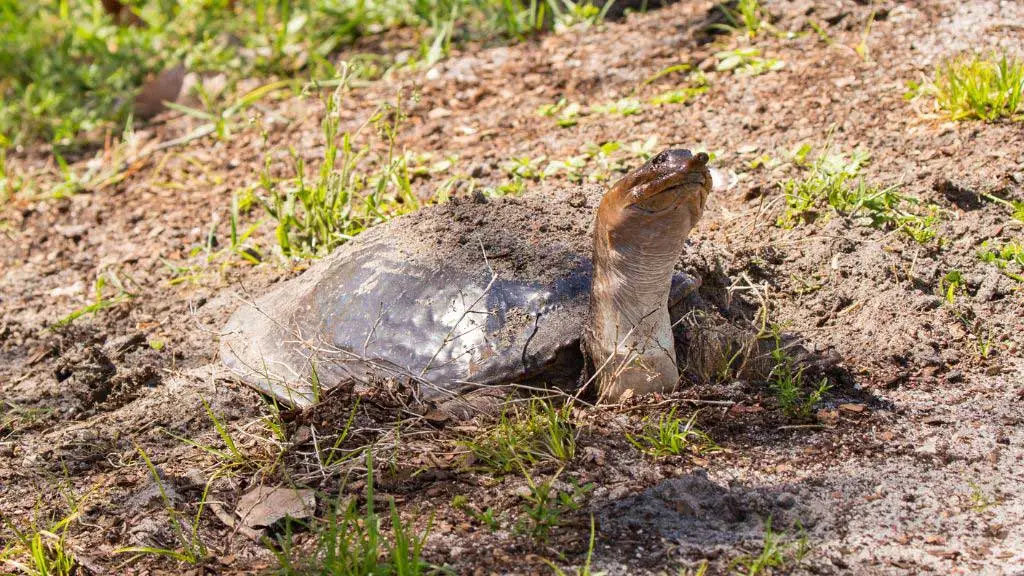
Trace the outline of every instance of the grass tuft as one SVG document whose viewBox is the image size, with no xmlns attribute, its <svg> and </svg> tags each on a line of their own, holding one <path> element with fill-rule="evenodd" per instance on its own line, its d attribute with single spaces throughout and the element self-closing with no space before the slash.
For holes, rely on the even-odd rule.
<svg viewBox="0 0 1024 576">
<path fill-rule="evenodd" d="M 339 133 L 342 98 L 347 91 L 349 77 L 345 76 L 335 91 L 326 101 L 326 112 L 322 125 L 325 144 L 323 161 L 313 179 L 307 181 L 305 164 L 293 149 L 294 176 L 279 180 L 271 178 L 269 156 L 259 183 L 267 196 L 263 201 L 265 209 L 276 223 L 276 241 L 285 256 L 306 258 L 324 255 L 368 228 L 393 217 L 417 209 L 420 202 L 412 191 L 408 154 L 397 152 L 395 142 L 396 134 L 405 117 L 399 104 L 382 106 L 354 133 Z M 387 145 L 383 156 L 371 156 L 369 144 L 358 146 L 353 142 L 361 132 L 372 125 Z"/>
<path fill-rule="evenodd" d="M 806 175 L 801 179 L 789 179 L 782 183 L 787 208 L 777 222 L 779 226 L 787 228 L 815 219 L 822 204 L 851 218 L 864 218 L 872 227 L 900 231 L 918 243 L 926 244 L 938 238 L 934 227 L 940 218 L 935 206 L 926 206 L 924 210 L 911 211 L 910 207 L 921 204 L 919 199 L 898 193 L 898 186 L 881 187 L 868 183 L 860 174 L 871 158 L 868 153 L 857 149 L 849 155 L 822 153 L 809 165 L 806 160 L 811 150 L 810 145 L 804 145 L 794 155 L 795 164 L 806 167 Z"/>
<path fill-rule="evenodd" d="M 698 412 L 694 412 L 686 422 L 675 416 L 678 407 L 673 407 L 668 414 L 660 416 L 656 423 L 645 419 L 643 431 L 636 436 L 626 433 L 627 440 L 642 452 L 656 459 L 671 456 L 678 456 L 689 450 L 697 454 L 705 454 L 717 452 L 721 450 L 708 434 L 698 429 L 694 425 Z"/>
<path fill-rule="evenodd" d="M 541 399 L 533 399 L 524 407 L 514 405 L 502 413 L 497 424 L 474 437 L 459 442 L 473 455 L 474 464 L 494 473 L 508 473 L 525 469 L 544 461 L 569 462 L 575 457 L 577 433 L 570 419 L 571 404 L 558 408 L 552 402 Z"/>
<path fill-rule="evenodd" d="M 545 482 L 535 482 L 525 468 L 521 470 L 528 484 L 528 491 L 521 496 L 525 499 L 524 515 L 517 524 L 517 531 L 528 535 L 539 543 L 546 543 L 552 530 L 563 524 L 563 514 L 579 509 L 583 497 L 593 489 L 593 484 L 585 484 L 581 486 L 573 481 L 570 492 L 557 489 L 555 483 L 561 469 Z"/>
<path fill-rule="evenodd" d="M 773 531 L 770 517 L 765 522 L 763 537 L 762 549 L 756 556 L 750 555 L 742 556 L 733 560 L 730 564 L 730 571 L 735 570 L 737 574 L 744 576 L 756 576 L 760 574 L 772 574 L 777 569 L 789 572 L 804 559 L 811 549 L 807 536 L 802 527 L 798 527 L 799 535 L 794 539 L 787 539 L 784 534 Z"/>
<path fill-rule="evenodd" d="M 1020 283 L 1024 283 L 1024 243 L 1013 241 L 1006 242 L 1000 246 L 989 241 L 984 241 L 978 251 L 978 258 L 984 262 L 995 266 L 1008 277 Z"/>
<path fill-rule="evenodd" d="M 774 364 L 769 376 L 769 385 L 781 410 L 786 417 L 806 420 L 812 417 L 815 409 L 831 386 L 824 377 L 816 384 L 806 383 L 804 366 L 796 366 L 796 362 L 782 344 L 781 327 L 775 325 L 770 328 L 775 345 L 771 352 L 771 357 Z"/>
<path fill-rule="evenodd" d="M 747 37 L 752 39 L 756 37 L 760 31 L 768 26 L 766 21 L 766 13 L 758 0 L 737 0 L 732 8 L 727 2 L 715 6 L 721 12 L 729 23 L 716 25 L 715 28 L 731 33 L 743 31 Z"/>
<path fill-rule="evenodd" d="M 272 550 L 279 564 L 275 572 L 282 575 L 362 576 L 371 574 L 385 576 L 415 576 L 426 573 L 431 567 L 423 559 L 423 549 L 432 524 L 432 517 L 423 533 L 418 534 L 399 515 L 393 498 L 389 498 L 391 531 L 389 536 L 382 528 L 383 519 L 377 513 L 374 505 L 375 499 L 374 469 L 372 451 L 368 449 L 365 509 L 361 510 L 355 498 L 343 502 L 340 492 L 337 499 L 326 506 L 325 518 L 307 523 L 293 522 L 310 532 L 312 548 L 297 544 L 292 523 L 286 524 L 284 531 L 275 541 Z"/>
<path fill-rule="evenodd" d="M 762 56 L 762 49 L 753 47 L 748 47 L 715 53 L 715 57 L 718 61 L 716 71 L 731 71 L 738 76 L 758 76 L 768 72 L 780 70 L 785 67 L 785 62 L 775 58 L 767 58 Z"/>
<path fill-rule="evenodd" d="M 1005 54 L 1000 55 L 992 54 L 988 56 L 972 55 L 962 55 L 948 59 L 937 67 L 932 82 L 922 89 L 934 96 L 937 106 L 954 121 L 976 119 L 992 122 L 1004 118 L 1020 121 L 1024 119 L 1024 61 Z"/>
</svg>

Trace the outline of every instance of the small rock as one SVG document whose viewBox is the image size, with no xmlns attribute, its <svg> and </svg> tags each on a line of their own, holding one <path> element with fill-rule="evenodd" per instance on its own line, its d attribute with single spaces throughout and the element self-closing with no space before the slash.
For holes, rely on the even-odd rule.
<svg viewBox="0 0 1024 576">
<path fill-rule="evenodd" d="M 584 460 L 587 462 L 592 462 L 599 466 L 603 466 L 605 463 L 605 455 L 604 451 L 596 447 L 586 446 L 584 449 Z"/>
<path fill-rule="evenodd" d="M 939 449 L 935 438 L 927 438 L 921 445 L 914 449 L 914 452 L 922 455 L 933 456 L 939 454 Z"/>
<path fill-rule="evenodd" d="M 532 492 L 529 486 L 523 485 L 525 486 L 520 486 L 513 490 L 513 494 L 519 497 L 523 498 L 527 498 L 531 496 Z"/>
<path fill-rule="evenodd" d="M 865 412 L 867 410 L 867 406 L 865 404 L 853 403 L 845 403 L 838 406 L 840 411 L 851 413 L 857 413 L 857 414 Z"/>
<path fill-rule="evenodd" d="M 437 107 L 429 111 L 427 116 L 431 119 L 437 119 L 449 117 L 453 114 L 451 111 L 445 108 L 441 107 Z"/>
</svg>

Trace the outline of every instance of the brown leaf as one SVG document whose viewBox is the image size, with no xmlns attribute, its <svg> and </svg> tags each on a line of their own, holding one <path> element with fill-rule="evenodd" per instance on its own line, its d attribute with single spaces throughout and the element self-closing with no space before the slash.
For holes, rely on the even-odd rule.
<svg viewBox="0 0 1024 576">
<path fill-rule="evenodd" d="M 312 516 L 316 503 L 315 492 L 310 489 L 300 489 L 288 487 L 278 487 L 258 486 L 243 495 L 239 501 L 235 511 L 244 525 L 254 528 L 268 527 L 280 520 L 287 517 L 299 519 Z"/>
</svg>

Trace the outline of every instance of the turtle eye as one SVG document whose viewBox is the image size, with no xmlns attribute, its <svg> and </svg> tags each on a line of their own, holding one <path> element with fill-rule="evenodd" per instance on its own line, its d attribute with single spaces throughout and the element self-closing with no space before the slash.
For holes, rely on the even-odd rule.
<svg viewBox="0 0 1024 576">
<path fill-rule="evenodd" d="M 667 149 L 657 155 L 650 160 L 650 164 L 654 166 L 660 166 L 668 163 L 681 164 L 690 159 L 692 155 L 690 151 L 685 149 Z"/>
</svg>

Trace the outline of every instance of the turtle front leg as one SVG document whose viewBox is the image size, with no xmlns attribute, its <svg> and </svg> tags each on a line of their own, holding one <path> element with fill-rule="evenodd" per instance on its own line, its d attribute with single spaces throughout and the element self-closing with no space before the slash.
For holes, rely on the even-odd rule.
<svg viewBox="0 0 1024 576">
<path fill-rule="evenodd" d="M 683 272 L 675 272 L 672 277 L 668 301 L 668 306 L 670 310 L 687 298 L 695 293 L 702 285 L 702 279 L 698 276 L 691 276 Z"/>
</svg>

